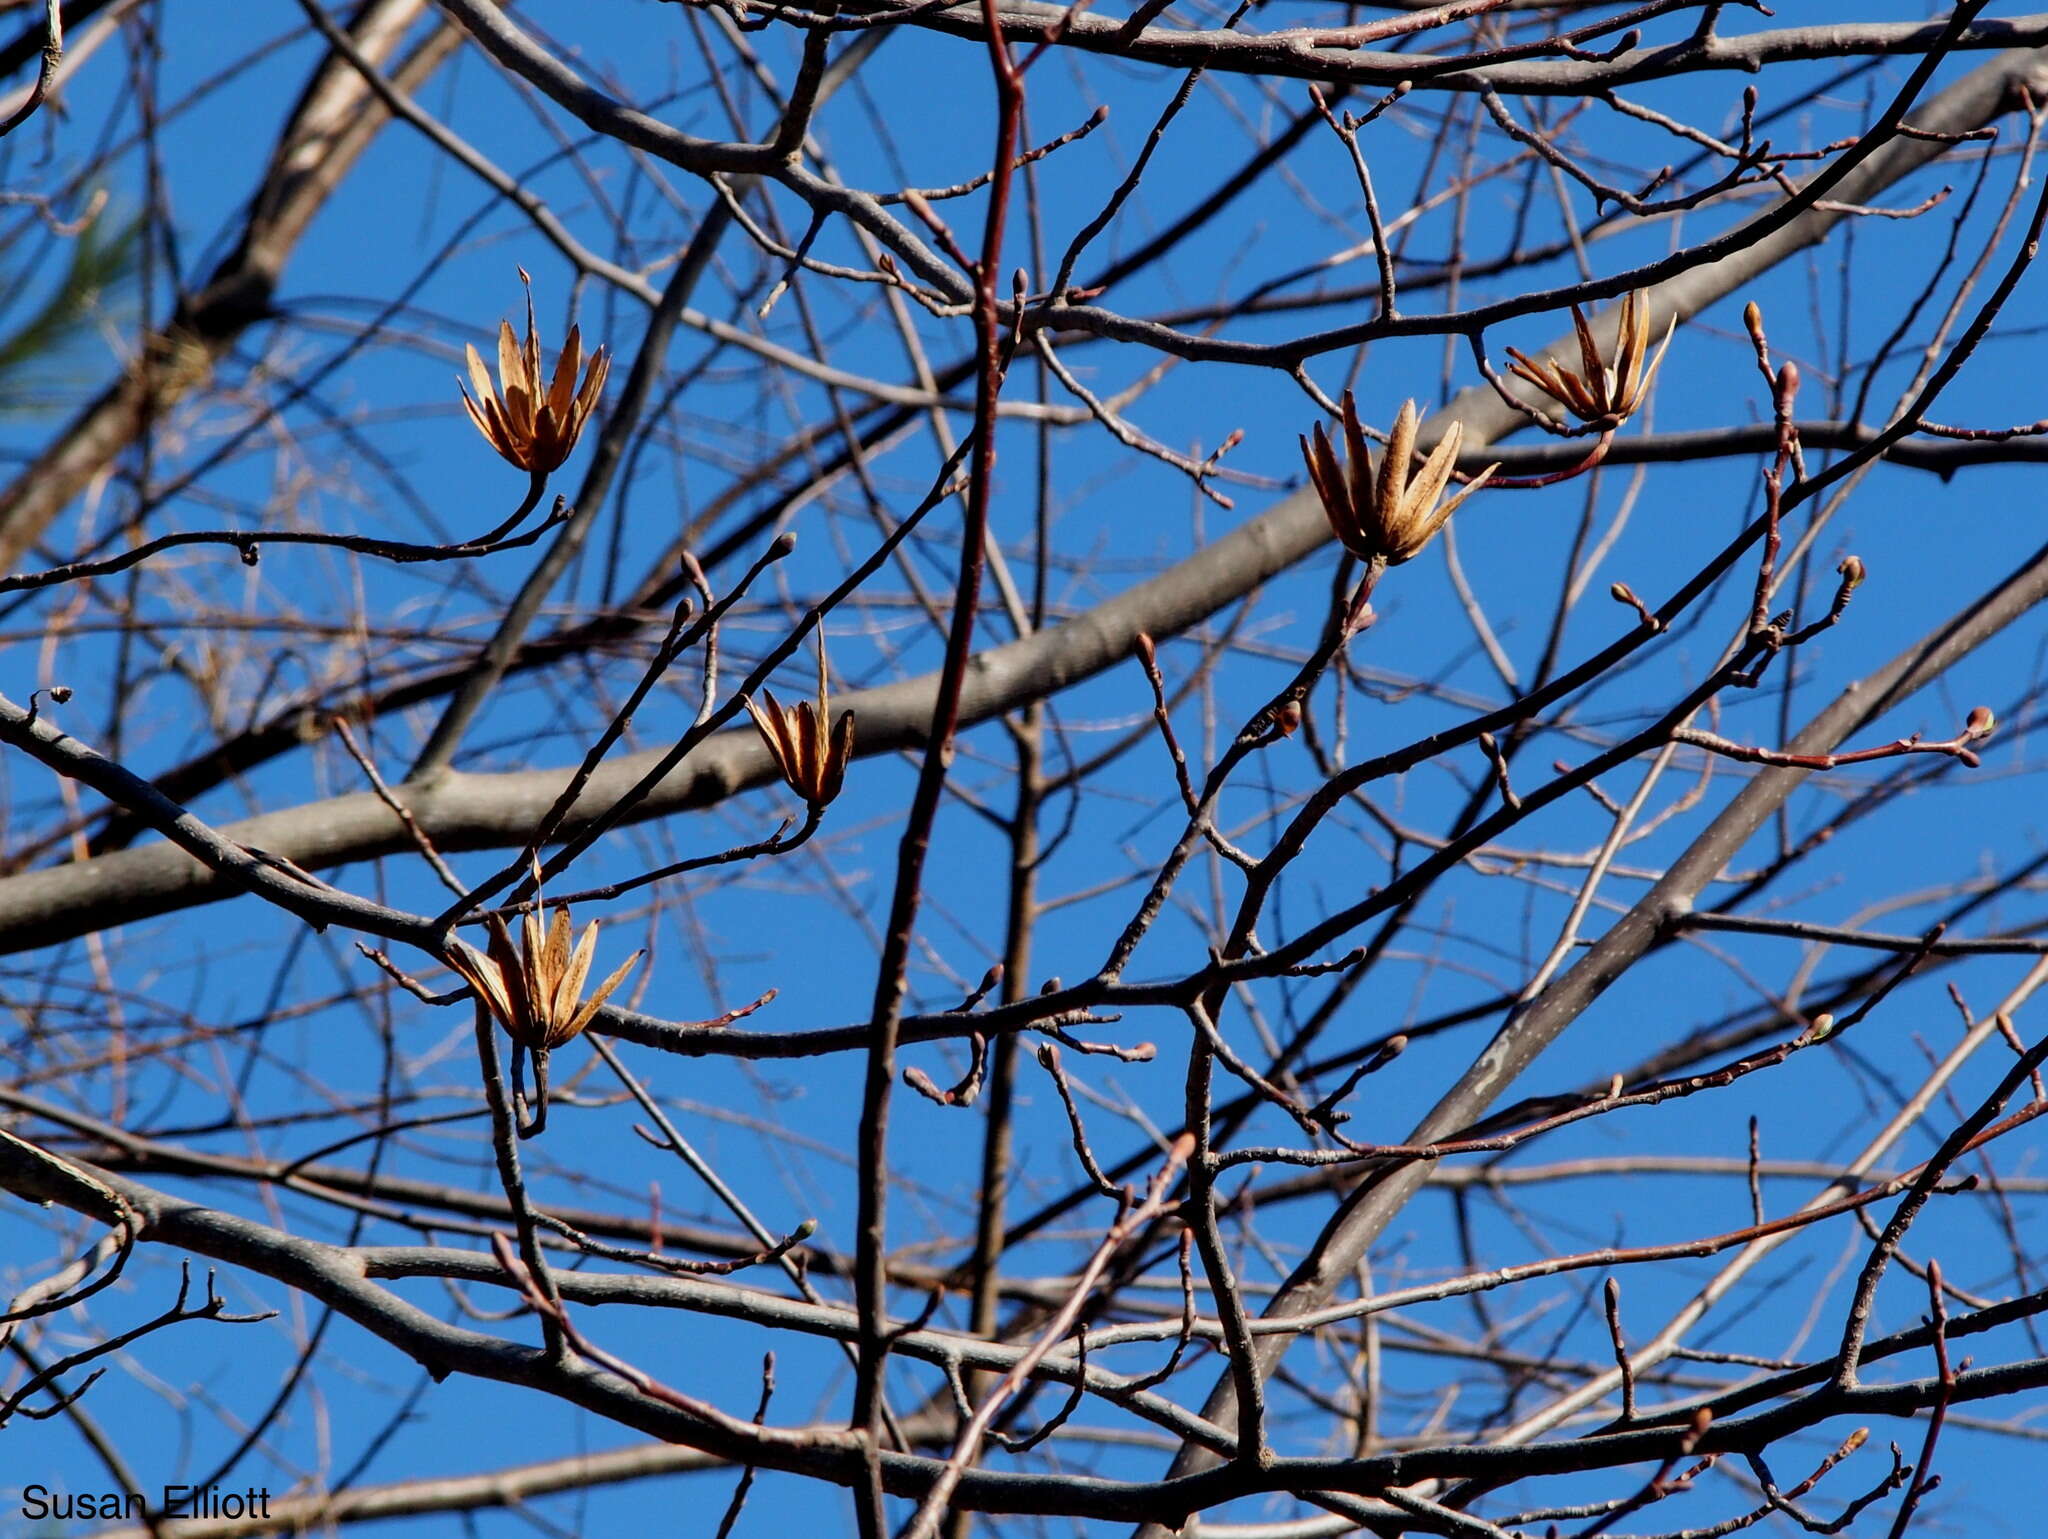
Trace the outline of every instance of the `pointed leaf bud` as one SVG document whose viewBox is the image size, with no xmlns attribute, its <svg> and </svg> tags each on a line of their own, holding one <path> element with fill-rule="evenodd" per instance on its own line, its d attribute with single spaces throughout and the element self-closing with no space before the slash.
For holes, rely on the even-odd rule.
<svg viewBox="0 0 2048 1539">
<path fill-rule="evenodd" d="M 1801 384 L 1801 374 L 1795 362 L 1788 359 L 1781 367 L 1777 376 L 1774 392 L 1774 407 L 1777 415 L 1783 418 L 1789 418 Z"/>
<path fill-rule="evenodd" d="M 1759 305 L 1753 300 L 1745 305 L 1743 313 L 1744 325 L 1753 343 L 1761 354 L 1767 346 L 1764 328 L 1763 315 Z"/>
</svg>

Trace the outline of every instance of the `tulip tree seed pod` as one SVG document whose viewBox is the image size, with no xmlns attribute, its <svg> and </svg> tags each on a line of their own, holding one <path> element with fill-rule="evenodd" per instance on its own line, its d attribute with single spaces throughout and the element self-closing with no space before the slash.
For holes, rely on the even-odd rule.
<svg viewBox="0 0 2048 1539">
<path fill-rule="evenodd" d="M 1301 443 L 1304 459 L 1333 533 L 1347 549 L 1370 565 L 1386 567 L 1402 564 L 1421 552 L 1459 506 L 1490 479 L 1499 465 L 1489 466 L 1445 499 L 1463 433 L 1463 424 L 1454 422 L 1419 468 L 1411 470 L 1420 420 L 1414 400 L 1404 401 L 1377 465 L 1367 443 L 1351 393 L 1345 392 L 1340 421 L 1346 448 L 1340 456 L 1320 422 Z"/>
<path fill-rule="evenodd" d="M 571 328 L 550 380 L 544 380 L 528 275 L 521 268 L 519 277 L 527 286 L 527 325 L 523 342 L 516 338 L 508 321 L 500 321 L 497 389 L 475 346 L 466 346 L 469 384 L 458 382 L 472 422 L 500 456 L 515 466 L 538 476 L 555 470 L 568 458 L 600 396 L 609 371 L 609 353 L 602 345 L 591 354 L 579 388 L 576 377 L 583 359 L 579 327 Z"/>
</svg>

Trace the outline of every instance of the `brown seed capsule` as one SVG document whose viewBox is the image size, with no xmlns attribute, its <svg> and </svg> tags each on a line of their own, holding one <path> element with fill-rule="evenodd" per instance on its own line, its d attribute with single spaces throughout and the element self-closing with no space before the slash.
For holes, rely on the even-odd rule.
<svg viewBox="0 0 2048 1539">
<path fill-rule="evenodd" d="M 1488 466 L 1448 499 L 1443 500 L 1463 436 L 1463 424 L 1454 422 L 1420 467 L 1410 472 L 1420 420 L 1414 400 L 1404 402 L 1389 435 L 1388 446 L 1375 465 L 1349 391 L 1341 403 L 1341 425 L 1347 452 L 1340 456 L 1320 422 L 1301 443 L 1304 459 L 1333 533 L 1352 553 L 1369 563 L 1392 567 L 1418 555 L 1461 503 L 1489 480 L 1499 465 Z"/>
<path fill-rule="evenodd" d="M 853 745 L 855 719 L 853 711 L 844 712 L 828 731 L 829 699 L 822 631 L 818 639 L 818 691 L 815 705 L 807 700 L 786 708 L 764 687 L 761 704 L 749 698 L 744 701 L 758 733 L 786 784 L 814 811 L 824 808 L 840 793 Z"/>
<path fill-rule="evenodd" d="M 1671 316 L 1655 356 L 1645 369 L 1650 331 L 1647 295 L 1639 290 L 1624 297 L 1616 326 L 1616 345 L 1612 365 L 1603 358 L 1583 311 L 1576 305 L 1571 308 L 1581 356 L 1578 371 L 1549 358 L 1537 361 L 1510 346 L 1510 372 L 1539 390 L 1583 423 L 1615 427 L 1635 412 L 1644 400 L 1675 330 L 1676 314 Z"/>
<path fill-rule="evenodd" d="M 473 423 L 496 451 L 511 464 L 537 475 L 553 471 L 569 457 L 601 394 L 609 369 L 609 353 L 602 346 L 593 351 L 579 389 L 576 377 L 582 362 L 580 330 L 572 326 L 550 380 L 544 383 L 528 275 L 521 269 L 520 278 L 527 287 L 527 321 L 524 342 L 516 340 L 509 322 L 501 322 L 498 346 L 498 390 L 475 347 L 466 347 L 470 384 L 476 389 L 475 397 L 462 385 L 463 398 Z"/>
<path fill-rule="evenodd" d="M 536 913 L 522 915 L 520 941 L 516 948 L 503 920 L 493 915 L 487 922 L 488 949 L 485 953 L 458 941 L 451 946 L 445 958 L 473 989 L 515 1042 L 535 1053 L 548 1053 L 578 1036 L 644 953 L 636 951 L 586 998 L 582 995 L 593 957 L 599 925 L 593 920 L 571 948 L 571 917 L 565 907 L 557 908 L 545 933 Z"/>
</svg>

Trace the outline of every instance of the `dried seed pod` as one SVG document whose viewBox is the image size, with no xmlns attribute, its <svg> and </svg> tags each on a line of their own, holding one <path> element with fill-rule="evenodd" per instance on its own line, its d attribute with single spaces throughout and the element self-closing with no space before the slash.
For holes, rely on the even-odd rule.
<svg viewBox="0 0 2048 1539">
<path fill-rule="evenodd" d="M 1457 508 L 1492 476 L 1498 465 L 1489 466 L 1447 499 L 1443 499 L 1463 436 L 1463 424 L 1454 422 L 1418 469 L 1411 469 L 1420 419 L 1413 399 L 1403 403 L 1376 468 L 1349 391 L 1341 402 L 1341 424 L 1347 452 L 1340 456 L 1320 422 L 1301 443 L 1304 460 L 1334 534 L 1351 552 L 1367 562 L 1384 566 L 1399 565 L 1420 553 Z"/>
<path fill-rule="evenodd" d="M 521 268 L 519 277 L 527 286 L 527 321 L 524 342 L 516 340 L 509 322 L 501 322 L 498 349 L 498 390 L 475 347 L 466 347 L 472 398 L 468 385 L 459 384 L 472 421 L 495 450 L 512 465 L 537 475 L 553 471 L 568 458 L 599 398 L 609 370 L 609 354 L 602 345 L 592 352 L 579 389 L 576 378 L 583 359 L 579 329 L 572 326 L 551 378 L 544 384 L 528 274 Z"/>
<path fill-rule="evenodd" d="M 644 954 L 637 950 L 586 998 L 583 992 L 593 958 L 600 923 L 593 920 L 571 947 L 572 922 L 566 907 L 557 908 L 545 933 L 536 914 L 522 915 L 520 940 L 516 948 L 504 920 L 494 915 L 487 921 L 488 947 L 485 953 L 458 941 L 447 953 L 447 960 L 468 982 L 515 1043 L 539 1055 L 554 1050 L 577 1037 Z"/>
<path fill-rule="evenodd" d="M 1617 325 L 1617 341 L 1612 364 L 1605 362 L 1583 311 L 1574 304 L 1572 312 L 1582 363 L 1577 371 L 1553 359 L 1534 360 L 1512 347 L 1506 350 L 1511 360 L 1510 373 L 1530 384 L 1584 424 L 1615 428 L 1640 408 L 1670 343 L 1677 318 L 1673 313 L 1654 358 L 1647 357 L 1650 330 L 1647 295 L 1638 290 L 1624 297 Z"/>
<path fill-rule="evenodd" d="M 805 701 L 786 708 L 765 687 L 761 692 L 762 704 L 749 697 L 744 701 L 758 733 L 786 784 L 814 811 L 821 810 L 839 795 L 853 748 L 855 713 L 846 711 L 827 729 L 829 717 L 828 673 L 821 631 L 818 642 L 818 692 L 815 704 Z"/>
</svg>

